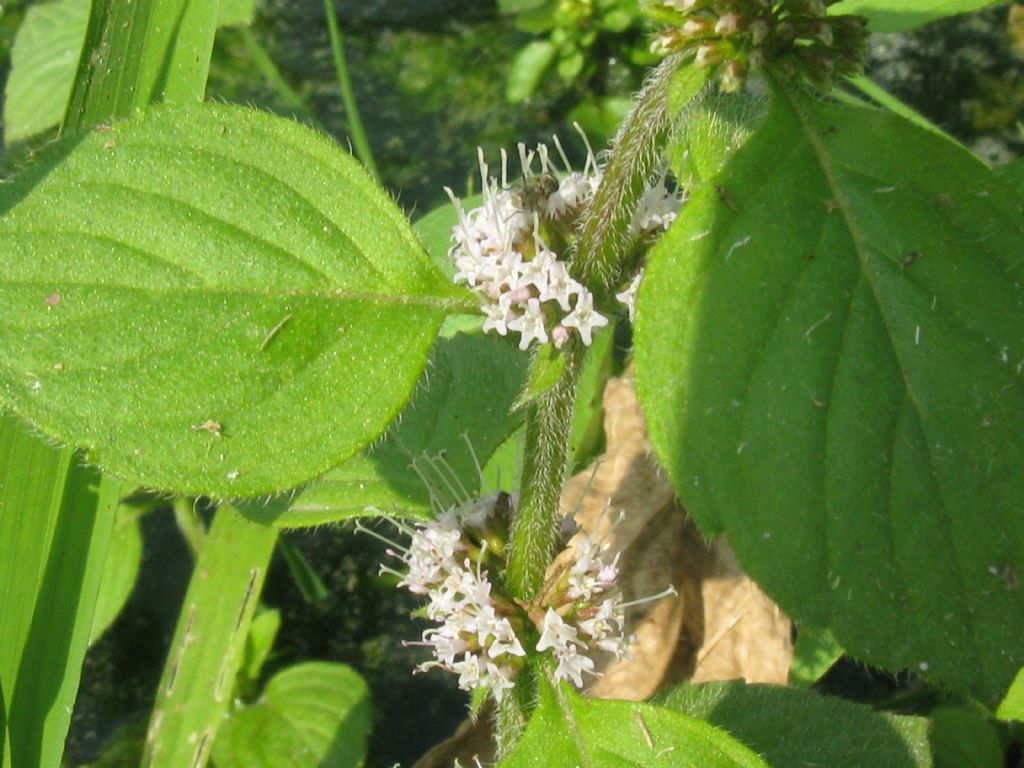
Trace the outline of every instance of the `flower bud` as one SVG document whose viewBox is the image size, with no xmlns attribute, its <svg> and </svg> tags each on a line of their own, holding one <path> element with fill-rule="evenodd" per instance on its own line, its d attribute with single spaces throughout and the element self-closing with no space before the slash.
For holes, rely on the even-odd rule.
<svg viewBox="0 0 1024 768">
<path fill-rule="evenodd" d="M 708 67 L 717 64 L 722 58 L 722 54 L 719 46 L 714 43 L 703 43 L 697 49 L 694 61 L 695 65 L 699 67 Z"/>
<path fill-rule="evenodd" d="M 720 84 L 721 90 L 726 93 L 735 93 L 741 89 L 745 80 L 746 73 L 741 63 L 736 60 L 730 60 L 723 66 Z"/>
<path fill-rule="evenodd" d="M 754 46 L 759 46 L 767 39 L 769 31 L 769 27 L 766 21 L 759 19 L 750 24 L 749 29 L 751 37 L 751 41 Z"/>
<path fill-rule="evenodd" d="M 740 30 L 740 25 L 743 18 L 737 13 L 731 12 L 723 15 L 718 19 L 714 29 L 715 33 L 724 36 L 729 36 L 737 34 Z"/>
<path fill-rule="evenodd" d="M 710 19 L 703 17 L 691 17 L 686 20 L 681 29 L 684 36 L 693 38 L 700 37 L 704 37 L 711 34 L 713 27 Z"/>
</svg>

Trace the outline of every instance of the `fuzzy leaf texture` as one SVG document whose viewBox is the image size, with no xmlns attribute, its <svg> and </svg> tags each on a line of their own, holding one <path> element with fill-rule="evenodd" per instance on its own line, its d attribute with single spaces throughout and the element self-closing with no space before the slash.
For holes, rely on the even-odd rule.
<svg viewBox="0 0 1024 768">
<path fill-rule="evenodd" d="M 1024 568 L 1024 315 L 1024 217 L 1021 203 L 979 160 L 949 141 L 884 112 L 823 104 L 792 94 L 776 93 L 766 122 L 710 183 L 697 192 L 654 254 L 639 296 L 635 346 L 638 390 L 656 451 L 688 511 L 708 534 L 726 531 L 745 568 L 799 622 L 831 629 L 841 645 L 855 656 L 889 668 L 908 668 L 996 704 L 1024 660 L 1024 595 L 1017 576 Z"/>
<path fill-rule="evenodd" d="M 827 766 L 831 768 L 859 768 L 866 765 L 883 766 L 887 768 L 930 768 L 932 764 L 928 736 L 928 720 L 920 717 L 900 716 L 875 711 L 863 705 L 806 691 L 767 685 L 748 685 L 740 680 L 699 685 L 683 684 L 658 695 L 655 701 L 661 706 L 703 720 L 723 729 L 755 751 L 773 768 L 803 768 L 807 766 Z"/>
<path fill-rule="evenodd" d="M 541 690 L 540 700 L 520 741 L 498 768 L 547 768 L 551 766 L 578 766 L 582 768 L 768 768 L 768 764 L 729 734 L 703 721 L 667 708 L 632 702 L 591 699 L 578 695 L 566 685 L 556 688 L 544 683 Z"/>
<path fill-rule="evenodd" d="M 829 8 L 830 15 L 855 14 L 867 17 L 869 29 L 879 32 L 903 32 L 948 17 L 998 4 L 1002 0 L 843 0 Z"/>
<path fill-rule="evenodd" d="M 304 527 L 382 512 L 398 516 L 410 515 L 428 518 L 431 514 L 430 488 L 413 466 L 429 479 L 437 497 L 447 505 L 482 491 L 478 462 L 483 466 L 495 451 L 522 424 L 522 414 L 510 411 L 525 379 L 525 357 L 502 340 L 460 332 L 450 339 L 440 339 L 412 400 L 388 430 L 383 440 L 338 466 L 305 488 L 273 524 L 285 527 Z"/>
<path fill-rule="evenodd" d="M 0 400 L 57 440 L 89 447 L 91 460 L 108 470 L 155 488 L 220 496 L 263 494 L 300 484 L 356 452 L 380 434 L 410 394 L 444 315 L 473 305 L 436 270 L 418 244 L 401 212 L 351 157 L 328 140 L 293 122 L 236 106 L 162 107 L 47 148 L 29 169 L 0 189 L 0 246 L 5 254 L 0 273 Z"/>
</svg>

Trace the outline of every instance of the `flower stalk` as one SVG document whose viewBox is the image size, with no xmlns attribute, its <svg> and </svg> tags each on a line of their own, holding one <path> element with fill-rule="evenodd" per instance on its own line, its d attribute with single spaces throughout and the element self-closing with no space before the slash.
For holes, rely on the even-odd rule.
<svg viewBox="0 0 1024 768">
<path fill-rule="evenodd" d="M 546 570 L 556 549 L 560 519 L 559 502 L 568 467 L 569 436 L 578 380 L 586 350 L 582 345 L 574 344 L 566 350 L 565 366 L 560 379 L 550 390 L 533 400 L 527 407 L 523 468 L 521 477 L 519 510 L 513 524 L 506 579 L 512 592 L 520 599 L 528 600 L 535 596 L 543 584 Z"/>
</svg>

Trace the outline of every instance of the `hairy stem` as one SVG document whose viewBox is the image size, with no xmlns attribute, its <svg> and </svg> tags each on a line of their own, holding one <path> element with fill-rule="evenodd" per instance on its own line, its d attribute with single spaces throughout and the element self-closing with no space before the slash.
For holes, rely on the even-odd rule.
<svg viewBox="0 0 1024 768">
<path fill-rule="evenodd" d="M 634 239 L 631 227 L 632 218 L 647 183 L 655 173 L 673 124 L 676 112 L 669 97 L 683 59 L 679 55 L 666 58 L 653 72 L 637 96 L 634 106 L 615 138 L 611 154 L 603 170 L 602 183 L 582 214 L 580 229 L 573 262 L 573 274 L 601 299 L 617 286 L 629 265 L 624 263 Z M 689 81 L 684 82 L 687 98 L 699 91 L 706 77 L 703 70 L 691 70 Z"/>
<path fill-rule="evenodd" d="M 565 368 L 559 381 L 548 391 L 527 405 L 525 445 L 519 507 L 513 527 L 508 561 L 507 582 L 514 595 L 525 600 L 532 598 L 542 587 L 546 570 L 553 556 L 557 541 L 559 520 L 559 500 L 567 469 L 569 447 L 568 442 L 579 372 L 587 350 L 576 343 L 566 350 Z"/>
</svg>

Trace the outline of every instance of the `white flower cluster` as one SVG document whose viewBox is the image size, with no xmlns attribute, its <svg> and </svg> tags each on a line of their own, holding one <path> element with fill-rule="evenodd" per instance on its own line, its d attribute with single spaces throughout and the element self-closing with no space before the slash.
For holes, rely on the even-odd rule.
<svg viewBox="0 0 1024 768">
<path fill-rule="evenodd" d="M 555 573 L 536 601 L 528 604 L 496 593 L 484 565 L 497 555 L 487 545 L 501 526 L 486 517 L 497 501 L 497 495 L 449 509 L 436 519 L 416 523 L 413 528 L 397 521 L 393 523 L 412 537 L 407 549 L 393 544 L 388 553 L 401 559 L 408 570 L 400 574 L 400 585 L 429 599 L 425 614 L 438 625 L 425 630 L 420 644 L 431 648 L 433 659 L 418 666 L 422 670 L 439 667 L 458 674 L 460 687 L 467 690 L 488 689 L 499 702 L 524 664 L 527 646 L 539 653 L 549 652 L 557 662 L 555 677 L 583 687 L 583 674 L 596 675 L 591 651 L 605 651 L 620 659 L 630 658 L 629 648 L 632 638 L 624 634 L 626 605 L 617 587 L 618 556 L 610 560 L 602 557 L 608 545 L 581 535 L 573 546 L 573 562 Z"/>
<path fill-rule="evenodd" d="M 582 535 L 575 545 L 576 557 L 575 561 L 560 581 L 553 600 L 559 607 L 548 607 L 544 615 L 541 638 L 536 647 L 538 651 L 551 650 L 558 662 L 555 675 L 559 679 L 571 680 L 577 687 L 583 687 L 582 672 L 594 674 L 594 661 L 587 654 L 592 644 L 599 649 L 613 654 L 619 659 L 630 659 L 629 646 L 633 639 L 624 634 L 624 606 L 620 593 L 615 585 L 618 575 L 618 555 L 609 563 L 601 559 L 601 552 L 608 546 L 593 542 L 588 536 Z"/>
<path fill-rule="evenodd" d="M 412 535 L 409 548 L 389 550 L 389 554 L 400 557 L 408 569 L 399 583 L 414 593 L 427 596 L 426 616 L 440 625 L 423 632 L 422 643 L 432 649 L 434 660 L 420 665 L 419 670 L 441 667 L 459 674 L 459 687 L 468 690 L 487 688 L 500 701 L 505 690 L 511 687 L 525 652 L 509 619 L 512 607 L 495 601 L 491 594 L 492 586 L 480 564 L 487 554 L 486 544 L 479 546 L 465 539 L 465 529 L 481 525 L 494 500 L 483 499 L 485 503 L 471 502 L 448 510 L 436 519 L 419 523 L 413 529 L 395 521 L 399 529 Z M 479 553 L 475 568 L 470 556 L 473 549 Z"/>
<path fill-rule="evenodd" d="M 507 335 L 510 331 L 520 333 L 519 349 L 526 350 L 533 342 L 552 343 L 559 349 L 576 333 L 587 346 L 591 344 L 594 330 L 608 325 L 609 319 L 595 310 L 593 293 L 571 276 L 568 264 L 548 243 L 566 244 L 573 238 L 576 218 L 602 182 L 602 173 L 589 146 L 583 172 L 573 171 L 557 137 L 554 143 L 563 166 L 557 167 L 544 143 L 529 151 L 523 143 L 518 146 L 523 179 L 517 187 L 509 187 L 506 154 L 502 152 L 501 179 L 492 176 L 481 150 L 478 154 L 484 203 L 466 213 L 450 188 L 445 189 L 458 211 L 458 224 L 453 228 L 450 255 L 457 267 L 454 280 L 469 287 L 480 297 L 482 311 L 486 316 L 483 331 Z M 646 234 L 668 228 L 681 204 L 677 195 L 666 188 L 664 173 L 644 194 L 631 224 L 637 233 Z M 534 172 L 534 162 L 539 162 L 540 172 Z"/>
</svg>

